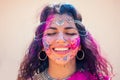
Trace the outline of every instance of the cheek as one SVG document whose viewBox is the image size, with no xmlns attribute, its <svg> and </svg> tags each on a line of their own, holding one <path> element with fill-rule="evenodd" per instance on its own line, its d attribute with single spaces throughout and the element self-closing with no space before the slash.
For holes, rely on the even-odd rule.
<svg viewBox="0 0 120 80">
<path fill-rule="evenodd" d="M 45 52 L 48 53 L 50 52 L 50 43 L 47 37 L 43 37 L 42 41 Z"/>
<path fill-rule="evenodd" d="M 46 52 L 49 48 L 50 48 L 50 46 L 49 42 L 48 42 L 44 40 L 43 41 L 43 46 Z"/>
<path fill-rule="evenodd" d="M 43 41 L 43 46 L 45 51 L 47 55 L 48 56 L 49 56 L 51 52 L 50 53 L 51 49 L 50 51 L 50 45 L 47 41 Z"/>
<path fill-rule="evenodd" d="M 51 54 L 51 47 L 53 40 L 51 37 L 44 36 L 42 40 L 43 46 L 45 51 L 48 56 Z"/>
<path fill-rule="evenodd" d="M 74 50 L 75 49 L 80 46 L 80 38 L 79 37 L 71 40 L 70 41 L 70 48 Z"/>
</svg>

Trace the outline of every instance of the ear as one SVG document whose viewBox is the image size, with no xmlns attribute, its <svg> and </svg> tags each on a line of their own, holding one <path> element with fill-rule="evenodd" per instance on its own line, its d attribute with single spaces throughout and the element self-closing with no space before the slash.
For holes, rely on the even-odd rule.
<svg viewBox="0 0 120 80">
<path fill-rule="evenodd" d="M 42 51 L 45 51 L 44 47 L 43 49 L 42 47 Z"/>
<path fill-rule="evenodd" d="M 79 47 L 79 52 L 81 49 L 81 44 Z"/>
</svg>

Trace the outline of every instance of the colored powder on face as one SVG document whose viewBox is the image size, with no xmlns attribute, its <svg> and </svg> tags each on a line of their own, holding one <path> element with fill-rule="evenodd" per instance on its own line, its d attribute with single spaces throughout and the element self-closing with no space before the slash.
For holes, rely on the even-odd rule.
<svg viewBox="0 0 120 80">
<path fill-rule="evenodd" d="M 62 59 L 65 61 L 67 61 L 67 56 L 66 56 Z"/>
<path fill-rule="evenodd" d="M 63 33 L 61 31 L 58 36 L 58 39 L 65 41 L 67 40 L 65 39 Z"/>
<path fill-rule="evenodd" d="M 71 49 L 75 49 L 75 48 L 79 47 L 80 43 L 80 38 L 79 37 L 77 38 L 73 40 L 72 40 L 70 45 Z"/>
<path fill-rule="evenodd" d="M 48 50 L 50 47 L 50 45 L 45 36 L 43 34 L 43 37 L 42 42 L 45 50 Z M 54 17 L 54 15 L 52 15 L 48 16 L 48 18 L 46 20 L 46 25 L 44 27 L 44 31 L 46 31 L 46 28 L 49 27 L 49 26 L 51 22 Z"/>
<path fill-rule="evenodd" d="M 64 24 L 64 21 L 62 20 L 58 20 L 60 21 L 56 21 L 56 24 L 59 26 Z"/>
<path fill-rule="evenodd" d="M 46 20 L 47 24 L 46 22 L 46 28 L 49 27 L 49 26 L 54 18 L 54 15 L 52 15 L 48 16 L 48 18 Z"/>
<path fill-rule="evenodd" d="M 70 55 L 68 55 L 62 58 L 55 58 L 55 60 L 60 61 L 66 61 L 70 59 Z"/>
<path fill-rule="evenodd" d="M 43 45 L 45 50 L 48 50 L 50 46 L 48 42 L 47 41 L 43 39 Z"/>
</svg>

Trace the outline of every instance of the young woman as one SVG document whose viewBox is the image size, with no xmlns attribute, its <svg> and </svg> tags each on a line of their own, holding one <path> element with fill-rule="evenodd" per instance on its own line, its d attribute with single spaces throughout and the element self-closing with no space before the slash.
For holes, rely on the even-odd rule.
<svg viewBox="0 0 120 80">
<path fill-rule="evenodd" d="M 82 18 L 81 16 L 72 5 L 68 4 L 55 4 L 53 5 L 49 5 L 44 8 L 40 16 L 40 23 L 41 23 L 38 27 L 35 34 L 35 37 L 30 45 L 28 53 L 26 54 L 20 67 L 20 71 L 18 76 L 18 80 L 110 80 L 110 75 L 112 72 L 110 71 L 111 67 L 111 66 L 100 54 L 99 47 L 94 40 L 90 33 L 86 30 L 84 25 L 82 23 Z"/>
</svg>

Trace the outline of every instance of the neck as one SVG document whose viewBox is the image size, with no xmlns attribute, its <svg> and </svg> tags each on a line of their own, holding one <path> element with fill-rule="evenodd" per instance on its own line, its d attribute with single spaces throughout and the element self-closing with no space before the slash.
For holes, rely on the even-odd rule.
<svg viewBox="0 0 120 80">
<path fill-rule="evenodd" d="M 49 60 L 49 64 L 48 73 L 52 78 L 59 79 L 63 79 L 70 76 L 71 75 L 76 71 L 76 63 L 75 58 L 71 60 L 67 63 L 65 64 L 58 64 L 51 60 Z"/>
</svg>

